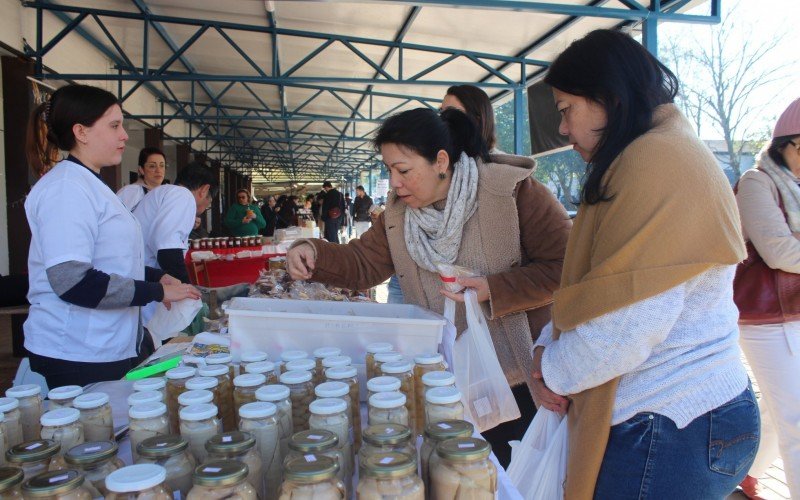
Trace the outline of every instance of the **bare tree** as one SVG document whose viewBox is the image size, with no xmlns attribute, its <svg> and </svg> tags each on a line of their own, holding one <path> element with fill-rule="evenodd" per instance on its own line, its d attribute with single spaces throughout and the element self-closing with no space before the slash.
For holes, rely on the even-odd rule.
<svg viewBox="0 0 800 500">
<path fill-rule="evenodd" d="M 576 210 L 576 205 L 577 191 L 586 168 L 586 164 L 581 159 L 578 154 L 570 150 L 564 150 L 538 158 L 535 177 L 545 184 L 552 183 L 556 190 L 556 197 L 560 200 L 567 210 Z"/>
</svg>

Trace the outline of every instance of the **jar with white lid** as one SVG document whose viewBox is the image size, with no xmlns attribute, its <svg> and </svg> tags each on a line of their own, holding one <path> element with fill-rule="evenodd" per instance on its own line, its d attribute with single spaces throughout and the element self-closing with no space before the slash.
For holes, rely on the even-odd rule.
<svg viewBox="0 0 800 500">
<path fill-rule="evenodd" d="M 60 449 L 60 443 L 53 440 L 43 439 L 31 440 L 12 447 L 6 452 L 5 457 L 8 463 L 13 466 L 20 467 L 23 471 L 26 479 L 33 477 L 45 471 L 49 470 L 51 462 L 57 456 Z"/>
<path fill-rule="evenodd" d="M 230 374 L 229 365 L 223 364 L 214 364 L 201 367 L 198 370 L 198 374 L 202 377 L 211 377 L 216 379 L 218 383 L 216 388 L 215 403 L 220 413 L 219 416 L 221 420 L 224 430 L 234 430 L 236 423 L 233 398 L 233 378 Z M 204 387 L 195 387 L 199 389 Z"/>
<path fill-rule="evenodd" d="M 438 443 L 448 439 L 462 437 L 471 437 L 474 432 L 474 426 L 469 422 L 462 420 L 445 420 L 426 426 L 423 436 L 423 440 L 420 450 L 420 475 L 425 485 L 427 498 L 431 498 L 431 489 L 429 469 L 431 459 L 434 454 Z"/>
<path fill-rule="evenodd" d="M 276 366 L 274 362 L 268 361 L 261 361 L 247 364 L 244 368 L 246 373 L 263 374 L 266 378 L 267 384 L 276 384 L 278 381 L 278 377 L 275 370 Z"/>
<path fill-rule="evenodd" d="M 321 347 L 314 350 L 313 354 L 315 362 L 314 379 L 315 384 L 318 384 L 324 381 L 324 370 L 323 359 L 330 357 L 341 356 L 342 350 L 337 347 Z"/>
<path fill-rule="evenodd" d="M 285 366 L 285 364 L 291 361 L 302 359 L 308 359 L 309 357 L 308 352 L 301 350 L 287 350 L 282 352 L 280 356 L 281 360 L 280 372 L 281 374 L 289 370 Z"/>
<path fill-rule="evenodd" d="M 210 354 L 204 358 L 206 365 L 209 366 L 219 365 L 226 366 L 229 370 L 229 376 L 231 380 L 238 374 L 238 364 L 234 363 L 232 355 L 229 353 L 213 353 L 215 354 Z"/>
<path fill-rule="evenodd" d="M 316 362 L 312 359 L 304 358 L 306 359 L 301 359 L 289 361 L 284 364 L 284 373 L 288 371 L 307 371 L 312 373 L 312 376 L 314 376 L 316 371 Z M 317 379 L 313 379 L 315 384 Z"/>
<path fill-rule="evenodd" d="M 115 441 L 105 440 L 94 442 L 87 442 L 76 446 L 67 451 L 64 457 L 66 464 L 72 468 L 80 470 L 85 476 L 86 480 L 84 486 L 91 491 L 94 497 L 102 497 L 108 493 L 105 486 L 105 478 L 111 473 L 125 466 L 123 462 L 117 458 L 118 446 Z"/>
<path fill-rule="evenodd" d="M 343 500 L 347 497 L 344 485 L 336 478 L 337 466 L 334 460 L 324 456 L 308 455 L 290 460 L 286 465 L 284 473 L 284 480 L 282 484 L 279 500 L 298 500 L 302 499 L 313 500 Z"/>
<path fill-rule="evenodd" d="M 280 447 L 280 431 L 277 416 L 277 406 L 272 403 L 259 401 L 245 404 L 239 410 L 239 430 L 250 433 L 255 439 L 258 452 L 261 459 L 261 469 L 264 476 L 264 498 L 269 499 L 276 498 L 279 486 L 282 480 L 282 468 L 283 458 Z"/>
<path fill-rule="evenodd" d="M 431 352 L 418 355 L 414 357 L 414 372 L 413 370 L 415 388 L 416 408 L 416 429 L 421 433 L 424 429 L 424 416 L 425 394 L 425 389 L 422 378 L 426 373 L 445 370 L 446 366 L 443 356 L 438 353 Z"/>
<path fill-rule="evenodd" d="M 389 376 L 380 376 L 369 379 L 367 382 L 367 401 L 374 394 L 385 392 L 398 392 L 401 386 L 401 382 L 398 378 Z"/>
<path fill-rule="evenodd" d="M 43 411 L 42 404 L 41 387 L 36 384 L 25 384 L 9 388 L 6 392 L 7 397 L 14 398 L 19 401 L 19 409 L 21 417 L 24 442 L 32 441 L 38 439 L 40 430 L 39 425 L 41 415 Z"/>
<path fill-rule="evenodd" d="M 383 373 L 381 367 L 384 363 L 401 361 L 405 360 L 404 356 L 400 353 L 396 351 L 385 351 L 387 352 L 376 353 L 374 356 L 374 361 L 376 368 L 375 376 L 382 375 Z"/>
<path fill-rule="evenodd" d="M 167 381 L 166 392 L 167 398 L 166 402 L 169 414 L 170 429 L 175 433 L 179 427 L 179 409 L 178 398 L 181 393 L 187 390 L 185 386 L 186 381 L 195 376 L 198 372 L 195 368 L 188 366 L 181 366 L 168 370 L 165 374 Z"/>
<path fill-rule="evenodd" d="M 242 352 L 240 358 L 242 364 L 250 364 L 250 363 L 267 361 L 270 358 L 267 352 L 256 350 L 246 351 Z"/>
<path fill-rule="evenodd" d="M 348 367 L 352 365 L 352 359 L 350 356 L 342 355 L 338 355 L 336 356 L 327 357 L 322 359 L 322 365 L 326 372 L 330 368 Z"/>
<path fill-rule="evenodd" d="M 416 449 L 414 436 L 410 429 L 406 426 L 395 424 L 378 424 L 366 428 L 363 432 L 364 443 L 359 453 L 360 474 L 363 476 L 363 467 L 369 458 L 375 454 L 391 452 L 404 453 L 411 456 L 416 456 Z"/>
<path fill-rule="evenodd" d="M 257 493 L 247 480 L 248 468 L 246 464 L 229 460 L 208 462 L 196 467 L 193 474 L 193 486 L 185 500 L 257 500 Z"/>
<path fill-rule="evenodd" d="M 138 459 L 137 445 L 146 439 L 157 436 L 162 436 L 170 434 L 166 404 L 159 402 L 151 402 L 130 407 L 128 412 L 129 418 L 129 438 L 131 446 L 131 451 L 134 462 Z"/>
<path fill-rule="evenodd" d="M 281 384 L 289 388 L 292 408 L 293 426 L 293 432 L 297 432 L 308 429 L 308 409 L 309 405 L 314 398 L 313 385 L 312 381 L 313 375 L 307 371 L 289 371 L 281 374 L 280 379 Z"/>
<path fill-rule="evenodd" d="M 357 371 L 355 367 L 348 365 L 346 366 L 337 366 L 327 368 L 325 372 L 327 381 L 340 382 L 347 384 L 349 392 L 351 415 L 351 423 L 353 431 L 354 451 L 357 453 L 361 445 L 361 422 L 360 399 L 360 390 Z"/>
<path fill-rule="evenodd" d="M 360 479 L 357 490 L 357 499 L 362 500 L 424 500 L 425 496 L 423 483 L 417 475 L 417 464 L 415 456 L 393 452 L 386 452 L 371 456 L 362 467 L 363 475 Z"/>
<path fill-rule="evenodd" d="M 297 458 L 312 455 L 325 456 L 333 460 L 337 466 L 336 478 L 344 485 L 345 483 L 344 468 L 345 458 L 339 444 L 338 436 L 330 431 L 319 429 L 314 430 L 303 431 L 293 435 L 289 444 L 289 452 L 287 456 L 284 460 L 284 471 L 286 465 L 291 461 Z"/>
<path fill-rule="evenodd" d="M 451 387 L 455 388 L 456 379 L 453 373 L 445 371 L 435 371 L 426 373 L 422 378 L 423 388 L 423 395 L 432 388 L 437 387 Z"/>
<path fill-rule="evenodd" d="M 0 411 L 4 416 L 4 420 L 6 435 L 6 449 L 24 442 L 23 426 L 21 420 L 21 414 L 19 408 L 19 402 L 16 398 L 4 397 L 0 399 Z"/>
<path fill-rule="evenodd" d="M 223 397 L 219 388 L 219 382 L 217 378 L 212 376 L 196 376 L 186 381 L 186 392 L 200 390 L 205 390 L 212 393 L 212 401 L 219 411 L 221 411 L 223 404 Z M 222 415 L 221 413 L 216 416 L 222 420 Z M 180 399 L 179 402 L 180 410 L 185 405 L 180 405 Z M 224 367 L 218 366 L 221 370 Z M 227 371 L 225 371 L 226 375 L 227 377 Z"/>
<path fill-rule="evenodd" d="M 4 417 L 2 413 L 0 413 L 0 451 L 2 454 L 0 457 L 0 466 L 5 465 L 6 461 L 5 454 L 8 448 L 8 444 L 7 433 L 5 427 Z"/>
<path fill-rule="evenodd" d="M 4 500 L 21 499 L 23 498 L 21 489 L 21 485 L 24 479 L 24 474 L 22 470 L 16 467 L 0 467 L 0 499 Z"/>
<path fill-rule="evenodd" d="M 211 403 L 213 404 L 213 394 L 210 390 L 200 389 L 198 390 L 190 390 L 183 393 L 178 397 L 178 401 L 180 408 L 196 404 Z"/>
<path fill-rule="evenodd" d="M 457 389 L 453 387 L 438 387 L 429 389 L 426 393 L 425 414 L 425 425 L 445 420 L 464 420 L 464 409 L 461 392 Z"/>
<path fill-rule="evenodd" d="M 72 403 L 75 398 L 83 393 L 82 387 L 77 385 L 67 385 L 51 389 L 48 393 L 48 398 L 49 402 L 48 409 L 50 411 L 62 408 L 73 408 Z"/>
<path fill-rule="evenodd" d="M 309 430 L 327 430 L 337 435 L 339 446 L 344 457 L 343 470 L 344 483 L 348 493 L 352 487 L 352 477 L 355 466 L 354 454 L 352 444 L 350 410 L 345 400 L 338 398 L 324 398 L 313 401 L 309 407 L 311 414 L 309 418 Z"/>
<path fill-rule="evenodd" d="M 122 468 L 109 474 L 106 480 L 106 489 L 110 492 L 105 496 L 106 500 L 173 500 L 173 493 L 166 484 L 166 468 L 155 464 L 137 464 Z"/>
<path fill-rule="evenodd" d="M 173 493 L 179 492 L 184 499 L 192 487 L 192 474 L 196 465 L 193 457 L 188 450 L 188 441 L 180 435 L 168 435 L 146 439 L 137 446 L 139 457 L 138 463 L 145 464 L 153 464 L 161 466 L 166 470 L 166 484 Z"/>
<path fill-rule="evenodd" d="M 153 378 L 146 378 L 135 381 L 133 385 L 133 390 L 137 392 L 150 391 L 159 391 L 162 395 L 162 402 L 166 402 L 167 399 L 166 394 L 166 379 L 162 377 L 155 377 Z"/>
<path fill-rule="evenodd" d="M 78 470 L 68 469 L 42 473 L 30 479 L 26 479 L 22 486 L 22 491 L 24 499 L 51 500 L 91 500 L 92 496 L 89 490 L 84 486 L 85 478 Z"/>
<path fill-rule="evenodd" d="M 130 394 L 127 399 L 128 406 L 134 406 L 147 403 L 160 402 L 164 402 L 162 398 L 162 394 L 158 391 L 135 391 Z"/>
<path fill-rule="evenodd" d="M 492 448 L 485 440 L 469 437 L 467 438 L 451 438 L 437 444 L 436 454 L 432 456 L 429 465 L 429 471 L 431 486 L 431 498 L 437 500 L 454 500 L 462 498 L 495 498 L 497 491 L 497 471 L 494 465 L 488 458 Z"/>
<path fill-rule="evenodd" d="M 288 444 L 289 440 L 294 433 L 293 428 L 293 420 L 292 405 L 290 397 L 290 391 L 288 387 L 281 385 L 267 385 L 256 390 L 256 400 L 264 402 L 269 402 L 275 404 L 277 411 L 277 417 L 279 429 L 279 435 L 281 455 L 282 459 L 286 457 L 288 453 Z"/>
<path fill-rule="evenodd" d="M 217 418 L 217 406 L 208 403 L 188 406 L 180 410 L 180 435 L 184 437 L 189 443 L 189 449 L 197 464 L 201 464 L 205 461 L 207 454 L 205 446 L 206 442 L 214 436 L 222 432 L 222 427 L 221 423 Z"/>
<path fill-rule="evenodd" d="M 232 460 L 247 464 L 248 468 L 247 480 L 256 490 L 260 498 L 265 498 L 265 486 L 263 478 L 261 458 L 256 447 L 256 440 L 249 432 L 233 431 L 216 435 L 209 439 L 205 444 L 208 454 L 207 459 L 211 461 L 222 460 Z"/>
<path fill-rule="evenodd" d="M 247 403 L 251 403 L 256 401 L 255 392 L 266 384 L 266 378 L 263 374 L 247 373 L 237 376 L 234 380 L 234 406 L 237 416 L 241 406 Z"/>
<path fill-rule="evenodd" d="M 348 441 L 351 446 L 352 454 L 356 454 L 355 443 L 355 425 L 353 419 L 353 402 L 350 396 L 350 388 L 347 383 L 340 381 L 329 381 L 315 386 L 315 396 L 320 399 L 330 398 L 341 399 L 346 403 L 347 407 L 346 411 L 349 421 Z M 314 428 L 311 424 L 309 428 Z"/>
<path fill-rule="evenodd" d="M 366 378 L 369 380 L 380 375 L 380 371 L 374 356 L 379 353 L 390 352 L 394 350 L 394 346 L 390 343 L 384 342 L 374 342 L 376 343 L 371 343 L 366 346 L 366 354 L 365 358 L 366 372 Z"/>
<path fill-rule="evenodd" d="M 84 434 L 84 438 L 86 442 L 103 441 L 114 439 L 113 421 L 109 395 L 101 392 L 94 392 L 80 395 L 74 399 L 73 404 L 74 408 L 78 409 L 80 413 L 80 421 L 83 425 Z"/>
<path fill-rule="evenodd" d="M 406 397 L 406 407 L 409 414 L 410 426 L 414 432 L 418 434 L 421 432 L 416 425 L 416 407 L 415 384 L 413 373 L 414 366 L 410 361 L 403 359 L 404 360 L 382 363 L 381 368 L 383 375 L 397 377 L 401 382 L 400 390 Z"/>
<path fill-rule="evenodd" d="M 75 446 L 84 442 L 84 435 L 83 426 L 80 421 L 80 411 L 71 407 L 64 407 L 44 413 L 40 419 L 42 427 L 40 435 L 41 439 L 50 439 L 60 443 L 61 447 L 58 455 L 62 455 L 68 450 Z"/>
<path fill-rule="evenodd" d="M 384 423 L 393 423 L 403 425 L 412 428 L 409 424 L 409 414 L 406 406 L 406 396 L 400 392 L 384 392 L 375 394 L 368 399 L 368 425 L 374 425 Z"/>
</svg>

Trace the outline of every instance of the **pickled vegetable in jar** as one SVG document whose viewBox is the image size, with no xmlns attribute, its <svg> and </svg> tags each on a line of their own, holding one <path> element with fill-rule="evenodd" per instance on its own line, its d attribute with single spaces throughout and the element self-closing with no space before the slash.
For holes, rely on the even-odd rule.
<svg viewBox="0 0 800 500">
<path fill-rule="evenodd" d="M 57 456 L 60 449 L 60 443 L 53 440 L 43 439 L 28 441 L 12 447 L 7 451 L 5 455 L 9 465 L 20 467 L 24 473 L 25 479 L 28 479 L 48 470 L 52 459 Z"/>
<path fill-rule="evenodd" d="M 281 385 L 270 385 L 259 388 L 256 392 L 256 397 L 258 401 L 274 403 L 277 409 L 277 417 L 279 429 L 279 436 L 282 461 L 288 454 L 289 449 L 288 444 L 291 437 L 294 433 L 293 428 L 293 422 L 292 407 L 290 397 L 290 391 L 288 387 Z"/>
<path fill-rule="evenodd" d="M 48 407 L 49 411 L 51 411 L 62 408 L 73 408 L 72 403 L 75 398 L 83 393 L 82 387 L 75 385 L 67 385 L 52 389 L 48 393 L 49 406 Z"/>
<path fill-rule="evenodd" d="M 109 474 L 106 480 L 106 487 L 109 493 L 105 496 L 106 500 L 173 500 L 173 494 L 169 487 L 165 484 L 167 475 L 164 467 L 154 464 L 137 464 L 122 468 Z"/>
<path fill-rule="evenodd" d="M 280 356 L 281 360 L 280 373 L 284 373 L 289 370 L 285 366 L 285 364 L 291 361 L 302 359 L 308 359 L 309 356 L 307 352 L 302 350 L 286 350 Z"/>
<path fill-rule="evenodd" d="M 133 385 L 133 389 L 135 392 L 154 391 L 159 391 L 162 395 L 162 402 L 167 402 L 166 389 L 166 379 L 162 377 L 155 377 L 153 378 L 147 378 L 135 381 Z"/>
<path fill-rule="evenodd" d="M 324 371 L 325 367 L 322 362 L 325 358 L 334 357 L 341 355 L 342 351 L 339 347 L 322 347 L 314 350 L 313 354 L 315 362 L 314 383 L 318 384 L 324 381 Z"/>
<path fill-rule="evenodd" d="M 292 459 L 286 464 L 284 474 L 285 479 L 282 485 L 279 500 L 342 500 L 346 499 L 344 486 L 336 477 L 337 464 L 330 458 L 319 455 L 307 455 Z"/>
<path fill-rule="evenodd" d="M 6 449 L 24 442 L 23 426 L 21 420 L 21 414 L 19 408 L 19 401 L 15 398 L 5 397 L 0 399 L 0 412 L 4 417 Z"/>
<path fill-rule="evenodd" d="M 162 393 L 158 391 L 135 391 L 130 394 L 127 399 L 128 406 L 134 406 L 142 404 L 157 402 L 164 402 L 162 398 Z"/>
<path fill-rule="evenodd" d="M 207 403 L 188 406 L 180 410 L 180 435 L 188 441 L 189 445 L 189 451 L 193 456 L 196 463 L 201 464 L 205 461 L 207 454 L 205 446 L 206 442 L 214 436 L 222 432 L 222 426 L 220 420 L 217 419 L 217 406 Z"/>
<path fill-rule="evenodd" d="M 487 442 L 481 439 L 469 437 L 448 439 L 439 443 L 436 448 L 436 454 L 432 456 L 429 465 L 430 480 L 432 487 L 431 498 L 437 500 L 453 500 L 464 498 L 484 499 L 493 500 L 497 491 L 497 471 L 494 465 L 488 458 L 492 448 Z"/>
<path fill-rule="evenodd" d="M 21 468 L 13 467 L 0 467 L 0 499 L 6 500 L 17 499 L 22 499 L 21 485 L 24 479 L 24 474 Z"/>
<path fill-rule="evenodd" d="M 290 396 L 292 408 L 293 426 L 293 432 L 297 432 L 308 429 L 309 405 L 314 398 L 312 379 L 313 375 L 307 371 L 288 371 L 280 375 L 280 382 L 290 390 Z"/>
<path fill-rule="evenodd" d="M 267 352 L 256 350 L 242 352 L 240 358 L 242 364 L 246 365 L 251 363 L 267 361 L 270 358 Z"/>
<path fill-rule="evenodd" d="M 72 468 L 80 470 L 84 474 L 86 481 L 83 485 L 91 491 L 94 497 L 99 497 L 107 495 L 108 491 L 105 486 L 105 478 L 112 472 L 125 466 L 117 457 L 118 446 L 115 441 L 105 440 L 106 441 L 88 442 L 76 446 L 67 451 L 64 457 L 66 463 Z"/>
<path fill-rule="evenodd" d="M 423 483 L 417 475 L 417 464 L 414 456 L 395 452 L 377 453 L 370 457 L 362 467 L 363 475 L 360 479 L 357 490 L 357 496 L 359 500 L 424 500 L 425 496 Z"/>
<path fill-rule="evenodd" d="M 114 439 L 114 428 L 109 395 L 101 392 L 94 392 L 80 395 L 74 399 L 73 404 L 74 408 L 78 409 L 80 413 L 79 421 L 83 424 L 84 436 L 85 441 L 89 442 L 96 441 L 105 441 L 110 439 Z"/>
<path fill-rule="evenodd" d="M 256 401 L 255 392 L 266 384 L 266 377 L 262 374 L 247 373 L 242 375 L 237 376 L 234 380 L 234 403 L 235 411 L 237 415 L 241 406 L 245 404 L 254 402 Z"/>
<path fill-rule="evenodd" d="M 263 374 L 266 378 L 266 384 L 276 384 L 278 381 L 278 377 L 275 370 L 276 366 L 275 363 L 268 361 L 263 361 L 259 362 L 256 362 L 245 365 L 245 373 Z"/>
<path fill-rule="evenodd" d="M 84 486 L 85 477 L 79 471 L 71 469 L 66 470 L 52 471 L 42 473 L 30 479 L 26 479 L 22 486 L 23 497 L 27 499 L 30 498 L 52 500 L 92 500 L 91 491 Z"/>
<path fill-rule="evenodd" d="M 339 445 L 345 461 L 341 465 L 343 472 L 344 483 L 348 496 L 352 486 L 352 478 L 355 467 L 355 461 L 352 443 L 352 434 L 350 418 L 350 410 L 345 400 L 340 398 L 324 398 L 313 401 L 309 407 L 311 414 L 309 418 L 309 430 L 327 430 L 337 435 Z"/>
<path fill-rule="evenodd" d="M 5 456 L 6 451 L 8 447 L 7 434 L 6 436 L 4 417 L 2 413 L 0 413 L 0 453 L 3 453 L 0 456 L 0 465 L 5 465 L 6 461 Z"/>
<path fill-rule="evenodd" d="M 233 460 L 247 464 L 248 468 L 247 480 L 256 490 L 260 498 L 265 498 L 265 485 L 261 459 L 256 446 L 256 440 L 249 432 L 239 431 L 232 431 L 217 435 L 209 439 L 205 446 L 208 453 L 208 460 Z"/>
<path fill-rule="evenodd" d="M 211 461 L 196 467 L 193 474 L 193 486 L 185 500 L 257 500 L 257 493 L 247 480 L 248 468 L 246 464 L 228 460 L 222 461 Z"/>
<path fill-rule="evenodd" d="M 464 406 L 462 402 L 462 396 L 460 391 L 453 387 L 437 387 L 431 389 L 426 392 L 425 414 L 425 421 L 426 425 L 444 420 L 464 420 Z"/>
<path fill-rule="evenodd" d="M 259 401 L 245 404 L 239 409 L 239 429 L 252 435 L 256 440 L 256 445 L 261 461 L 261 468 L 265 483 L 264 488 L 264 498 L 269 500 L 277 498 L 279 487 L 282 481 L 282 470 L 283 458 L 280 447 L 280 430 L 277 417 L 277 406 L 272 403 Z"/>
<path fill-rule="evenodd" d="M 363 466 L 371 456 L 381 453 L 393 452 L 402 453 L 416 457 L 416 448 L 411 430 L 406 426 L 395 424 L 377 424 L 366 428 L 363 432 L 363 444 L 359 454 L 360 473 L 363 477 Z"/>
<path fill-rule="evenodd" d="M 219 414 L 224 430 L 234 430 L 236 423 L 234 408 L 233 393 L 233 379 L 230 375 L 230 370 L 228 365 L 222 364 L 216 364 L 202 367 L 198 369 L 198 374 L 202 377 L 211 377 L 216 379 L 218 383 L 216 387 L 215 400 L 220 414 Z M 206 388 L 201 386 L 195 387 L 193 384 L 190 388 L 197 389 Z"/>
<path fill-rule="evenodd" d="M 414 369 L 413 373 L 414 377 L 416 405 L 416 429 L 421 433 L 425 427 L 424 416 L 425 394 L 425 389 L 422 378 L 426 373 L 445 370 L 446 366 L 442 355 L 438 353 L 424 353 L 414 357 Z"/>
<path fill-rule="evenodd" d="M 192 474 L 196 465 L 193 457 L 188 450 L 188 441 L 180 435 L 169 435 L 167 436 L 158 436 L 144 440 L 137 447 L 139 458 L 137 463 L 146 464 L 153 464 L 161 466 L 166 470 L 166 479 L 165 483 L 173 493 L 179 491 L 184 499 L 192 487 Z"/>
<path fill-rule="evenodd" d="M 178 398 L 181 393 L 186 391 L 185 384 L 187 380 L 195 376 L 197 372 L 195 368 L 187 366 L 181 366 L 168 370 L 165 374 L 167 380 L 166 393 L 167 398 L 166 402 L 168 409 L 170 426 L 171 432 L 176 432 L 179 428 L 179 409 Z"/>
<path fill-rule="evenodd" d="M 213 403 L 213 394 L 210 390 L 201 389 L 199 390 L 191 390 L 183 392 L 178 398 L 178 401 L 180 408 L 196 404 L 209 403 Z"/>
<path fill-rule="evenodd" d="M 40 420 L 42 427 L 40 435 L 42 439 L 50 439 L 60 443 L 60 449 L 59 454 L 62 455 L 68 450 L 75 446 L 84 442 L 84 435 L 83 426 L 79 420 L 80 416 L 80 411 L 71 407 L 64 407 L 44 413 Z"/>
<path fill-rule="evenodd" d="M 344 463 L 344 455 L 339 445 L 339 440 L 337 435 L 330 431 L 319 429 L 303 431 L 293 435 L 289 443 L 289 453 L 284 461 L 284 471 L 286 464 L 297 458 L 312 455 L 320 455 L 333 459 L 337 466 L 337 471 L 336 475 L 338 479 L 343 485 L 345 484 Z"/>
<path fill-rule="evenodd" d="M 368 425 L 374 425 L 384 423 L 393 423 L 403 425 L 412 428 L 409 424 L 410 417 L 406 406 L 406 396 L 400 392 L 383 392 L 371 396 L 368 401 Z"/>
<path fill-rule="evenodd" d="M 132 457 L 135 463 L 138 461 L 138 455 L 137 448 L 138 444 L 149 438 L 168 435 L 170 434 L 169 424 L 166 404 L 159 402 L 152 402 L 130 407 L 129 412 L 129 437 L 131 448 Z"/>
<path fill-rule="evenodd" d="M 40 430 L 39 425 L 40 419 L 43 412 L 41 390 L 40 386 L 36 384 L 26 384 L 12 387 L 6 391 L 6 396 L 17 399 L 19 403 L 20 418 L 22 425 L 23 438 L 24 442 L 32 441 L 38 439 Z"/>
<path fill-rule="evenodd" d="M 410 426 L 414 432 L 418 434 L 422 431 L 416 427 L 416 406 L 415 383 L 413 373 L 414 365 L 409 361 L 404 359 L 400 361 L 387 362 L 382 364 L 381 368 L 383 375 L 397 377 L 401 382 L 400 390 L 406 397 L 406 407 L 409 414 Z"/>
<path fill-rule="evenodd" d="M 371 343 L 366 346 L 366 354 L 365 358 L 366 372 L 366 378 L 369 380 L 380 375 L 380 370 L 374 357 L 375 354 L 393 351 L 394 348 L 392 344 L 384 342 L 374 342 L 376 343 Z"/>
<path fill-rule="evenodd" d="M 336 366 L 327 368 L 325 372 L 328 381 L 341 382 L 347 384 L 349 390 L 349 394 L 351 411 L 351 425 L 353 430 L 354 446 L 354 451 L 357 453 L 361 446 L 361 431 L 360 390 L 357 369 L 352 366 L 349 365 L 345 366 Z"/>
<path fill-rule="evenodd" d="M 469 437 L 473 435 L 474 431 L 474 426 L 469 422 L 462 420 L 447 420 L 426 426 L 423 436 L 423 441 L 420 451 L 420 475 L 426 488 L 426 497 L 431 498 L 431 488 L 429 470 L 429 465 L 438 443 L 448 439 L 460 437 Z"/>
<path fill-rule="evenodd" d="M 367 401 L 372 395 L 383 392 L 399 392 L 401 385 L 399 378 L 388 376 L 379 376 L 369 379 L 367 382 Z"/>
</svg>

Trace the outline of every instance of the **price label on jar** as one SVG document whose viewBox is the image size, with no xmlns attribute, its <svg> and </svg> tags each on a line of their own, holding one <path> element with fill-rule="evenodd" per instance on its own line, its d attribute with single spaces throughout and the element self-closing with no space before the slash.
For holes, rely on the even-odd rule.
<svg viewBox="0 0 800 500">
<path fill-rule="evenodd" d="M 226 442 L 225 443 L 233 441 L 232 440 L 232 436 L 223 436 L 222 438 L 222 442 Z"/>
<path fill-rule="evenodd" d="M 25 447 L 26 450 L 32 450 L 42 446 L 42 443 L 38 443 L 38 442 Z"/>
<path fill-rule="evenodd" d="M 58 482 L 63 481 L 69 478 L 69 475 L 64 474 L 66 475 L 61 475 L 50 478 L 48 481 L 50 484 Z"/>
<path fill-rule="evenodd" d="M 216 467 L 205 467 L 203 470 L 203 472 L 212 473 L 217 473 L 221 471 L 223 469 Z"/>
<path fill-rule="evenodd" d="M 313 455 L 309 454 L 310 455 L 305 455 L 304 457 L 306 461 L 306 462 L 310 463 L 312 462 L 316 462 L 317 458 Z"/>
<path fill-rule="evenodd" d="M 395 458 L 391 457 L 385 457 L 380 460 L 381 465 L 382 464 L 389 464 L 393 462 Z"/>
<path fill-rule="evenodd" d="M 453 427 L 448 424 L 441 422 L 443 423 L 438 423 L 437 426 L 442 429 L 450 429 Z"/>
<path fill-rule="evenodd" d="M 85 449 L 86 452 L 93 452 L 101 450 L 101 446 L 93 446 Z"/>
<path fill-rule="evenodd" d="M 319 440 L 323 439 L 323 436 L 317 435 L 307 435 L 308 439 L 315 440 Z"/>
<path fill-rule="evenodd" d="M 476 444 L 472 443 L 459 443 L 458 446 L 459 449 L 463 449 L 474 448 Z"/>
</svg>

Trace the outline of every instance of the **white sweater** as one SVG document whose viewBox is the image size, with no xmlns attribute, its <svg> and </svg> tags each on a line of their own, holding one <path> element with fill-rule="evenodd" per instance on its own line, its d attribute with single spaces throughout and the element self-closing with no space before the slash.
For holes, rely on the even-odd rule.
<svg viewBox="0 0 800 500">
<path fill-rule="evenodd" d="M 546 326 L 536 345 L 545 345 L 542 361 L 543 380 L 550 390 L 562 395 L 575 394 L 621 376 L 612 415 L 612 426 L 621 423 L 641 412 L 653 412 L 669 417 L 680 428 L 687 426 L 691 421 L 730 400 L 742 392 L 748 384 L 748 377 L 739 357 L 738 338 L 738 311 L 733 301 L 732 283 L 736 266 L 718 266 L 660 294 L 619 309 L 579 325 L 575 330 L 562 333 L 558 341 L 552 341 L 552 324 Z"/>
</svg>

